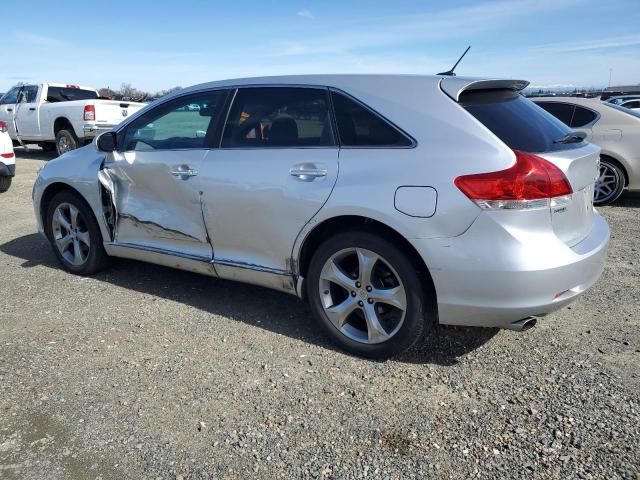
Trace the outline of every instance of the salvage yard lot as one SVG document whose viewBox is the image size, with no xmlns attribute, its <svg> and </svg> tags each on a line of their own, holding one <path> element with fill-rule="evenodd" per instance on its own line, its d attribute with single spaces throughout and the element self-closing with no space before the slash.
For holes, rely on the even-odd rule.
<svg viewBox="0 0 640 480">
<path fill-rule="evenodd" d="M 0 479 L 247 478 L 524 478 L 638 478 L 640 461 L 640 244 L 640 194 L 625 194 L 617 205 L 601 209 L 613 229 L 607 267 L 599 283 L 575 304 L 540 321 L 537 327 L 525 333 L 487 329 L 439 328 L 437 334 L 399 358 L 382 363 L 353 358 L 336 350 L 315 324 L 307 307 L 291 295 L 131 261 L 118 261 L 110 270 L 88 279 L 63 273 L 45 241 L 36 233 L 30 193 L 37 169 L 49 157 L 36 148 L 28 152 L 16 148 L 18 174 L 10 190 L 0 196 Z"/>
</svg>

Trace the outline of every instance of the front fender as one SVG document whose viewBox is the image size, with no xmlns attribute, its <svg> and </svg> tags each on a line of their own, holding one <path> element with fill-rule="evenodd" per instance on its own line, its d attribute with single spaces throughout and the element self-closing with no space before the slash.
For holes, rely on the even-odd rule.
<svg viewBox="0 0 640 480">
<path fill-rule="evenodd" d="M 110 232 L 105 219 L 102 204 L 98 174 L 104 161 L 105 153 L 96 151 L 92 144 L 82 148 L 71 151 L 45 164 L 39 173 L 34 186 L 33 195 L 33 202 L 40 232 L 44 232 L 43 218 L 44 210 L 43 200 L 48 200 L 53 192 L 66 188 L 70 188 L 80 194 L 89 205 L 93 211 L 104 239 L 110 239 Z"/>
</svg>

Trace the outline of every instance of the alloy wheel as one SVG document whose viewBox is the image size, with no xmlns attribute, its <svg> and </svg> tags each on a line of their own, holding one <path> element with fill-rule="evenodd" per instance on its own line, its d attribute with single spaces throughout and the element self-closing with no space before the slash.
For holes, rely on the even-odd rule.
<svg viewBox="0 0 640 480">
<path fill-rule="evenodd" d="M 55 245 L 62 256 L 68 263 L 74 266 L 81 266 L 87 261 L 90 251 L 91 246 L 90 235 L 86 223 L 77 207 L 69 203 L 61 203 L 55 210 L 52 219 L 52 229 Z"/>
<path fill-rule="evenodd" d="M 338 251 L 326 261 L 321 271 L 319 285 L 321 303 L 329 320 L 341 333 L 352 340 L 367 344 L 375 344 L 387 341 L 399 331 L 405 318 L 407 307 L 407 298 L 405 288 L 397 272 L 384 258 L 374 252 L 361 248 L 351 248 Z"/>
<path fill-rule="evenodd" d="M 65 136 L 61 136 L 58 141 L 58 153 L 61 155 L 71 150 L 71 144 L 70 140 L 66 137 Z"/>
<path fill-rule="evenodd" d="M 620 178 L 620 172 L 605 162 L 601 162 L 599 168 L 599 176 L 595 183 L 594 200 L 597 203 L 603 203 L 608 201 L 615 196 L 622 178 Z"/>
</svg>

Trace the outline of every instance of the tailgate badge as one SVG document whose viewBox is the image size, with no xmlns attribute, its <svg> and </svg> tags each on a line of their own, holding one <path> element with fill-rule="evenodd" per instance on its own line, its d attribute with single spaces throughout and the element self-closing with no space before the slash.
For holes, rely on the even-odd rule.
<svg viewBox="0 0 640 480">
<path fill-rule="evenodd" d="M 125 109 L 123 109 L 122 112 L 122 116 L 125 117 L 128 115 L 128 111 Z"/>
</svg>

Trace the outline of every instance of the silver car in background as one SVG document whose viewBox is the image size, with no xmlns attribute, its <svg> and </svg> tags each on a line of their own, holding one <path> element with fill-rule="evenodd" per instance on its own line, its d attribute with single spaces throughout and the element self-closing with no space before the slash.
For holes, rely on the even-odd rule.
<svg viewBox="0 0 640 480">
<path fill-rule="evenodd" d="M 592 99 L 560 97 L 540 97 L 533 99 L 537 104 L 575 130 L 585 135 L 587 140 L 602 147 L 598 180 L 596 184 L 594 201 L 596 205 L 607 205 L 617 200 L 624 190 L 635 191 L 640 190 L 640 111 L 629 109 L 611 102 L 602 102 Z"/>
<path fill-rule="evenodd" d="M 540 317 L 571 303 L 597 280 L 603 269 L 609 236 L 607 222 L 593 209 L 592 200 L 600 150 L 520 94 L 527 81 L 483 80 L 441 76 L 329 75 L 242 79 L 198 85 L 156 101 L 89 146 L 47 163 L 36 180 L 33 201 L 38 224 L 65 269 L 78 274 L 91 274 L 107 266 L 110 257 L 131 258 L 285 291 L 308 301 L 313 315 L 341 347 L 357 355 L 384 358 L 407 349 L 438 323 L 526 330 Z"/>
</svg>

